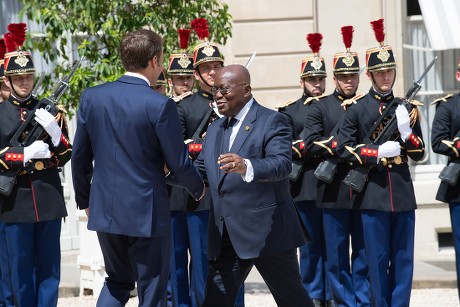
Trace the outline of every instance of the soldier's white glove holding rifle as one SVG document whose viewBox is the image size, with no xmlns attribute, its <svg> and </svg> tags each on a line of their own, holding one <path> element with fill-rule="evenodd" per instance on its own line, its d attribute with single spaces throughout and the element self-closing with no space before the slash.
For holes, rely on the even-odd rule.
<svg viewBox="0 0 460 307">
<path fill-rule="evenodd" d="M 380 159 L 384 157 L 388 158 L 391 157 L 395 157 L 399 155 L 400 155 L 401 150 L 399 142 L 393 141 L 387 141 L 378 147 L 378 156 L 377 154 L 378 159 Z"/>
<path fill-rule="evenodd" d="M 49 149 L 49 145 L 40 140 L 34 142 L 30 145 L 26 147 L 24 147 L 24 163 L 23 161 L 24 167 L 28 162 L 29 160 L 34 159 L 40 159 L 49 158 L 51 157 L 51 153 Z"/>
<path fill-rule="evenodd" d="M 405 142 L 409 137 L 412 133 L 412 130 L 410 126 L 410 119 L 409 114 L 406 107 L 402 105 L 399 105 L 396 109 L 395 114 L 396 114 L 398 129 L 400 133 L 401 139 Z"/>
<path fill-rule="evenodd" d="M 59 145 L 62 132 L 55 118 L 52 114 L 45 110 L 46 109 L 39 108 L 35 113 L 35 119 L 45 130 L 49 135 L 51 138 L 53 144 L 56 148 Z"/>
</svg>

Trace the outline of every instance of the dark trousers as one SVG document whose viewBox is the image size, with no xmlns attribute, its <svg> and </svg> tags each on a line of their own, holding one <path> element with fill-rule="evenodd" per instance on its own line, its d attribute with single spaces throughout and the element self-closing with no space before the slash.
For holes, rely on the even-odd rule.
<svg viewBox="0 0 460 307">
<path fill-rule="evenodd" d="M 361 213 L 366 253 L 368 261 L 371 292 L 372 307 L 409 307 L 412 284 L 413 271 L 415 220 L 415 214 L 414 210 L 403 212 L 387 212 L 372 210 L 362 210 Z"/>
<path fill-rule="evenodd" d="M 327 272 L 333 294 L 335 306 L 353 306 L 366 307 L 370 306 L 370 288 L 368 276 L 368 268 L 365 250 L 361 218 L 361 214 L 358 210 L 338 209 L 323 209 L 323 215 L 324 229 L 327 257 L 326 262 Z M 350 236 L 351 238 L 352 252 L 350 258 Z"/>
<path fill-rule="evenodd" d="M 0 221 L 0 283 L 0 292 L 1 296 L 0 301 L 0 307 L 14 307 L 14 303 L 11 283 L 11 279 L 9 259 L 9 253 L 7 248 L 6 237 L 6 224 Z"/>
<path fill-rule="evenodd" d="M 207 269 L 207 227 L 209 216 L 209 210 L 192 212 L 176 211 L 171 212 L 172 236 L 171 258 L 170 281 L 172 300 L 172 306 L 179 307 L 191 306 L 193 307 L 200 306 L 203 301 Z M 190 254 L 190 266 L 189 263 L 189 252 Z"/>
<path fill-rule="evenodd" d="M 452 230 L 454 242 L 456 264 L 457 280 L 457 286 L 459 298 L 460 300 L 460 203 L 449 203 Z"/>
<path fill-rule="evenodd" d="M 241 286 L 254 265 L 264 280 L 272 294 L 278 306 L 285 307 L 293 307 L 314 306 L 308 294 L 302 285 L 300 277 L 298 261 L 295 249 L 275 255 L 268 256 L 251 259 L 242 259 L 237 256 L 234 250 L 225 228 L 222 240 L 220 256 L 217 260 L 210 260 L 209 262 L 204 304 L 203 302 L 203 307 L 233 307 Z"/>
<path fill-rule="evenodd" d="M 323 302 L 328 301 L 333 299 L 332 293 L 329 280 L 326 271 L 325 260 L 326 262 L 325 249 L 325 245 L 323 228 L 322 209 L 316 207 L 316 201 L 302 201 L 300 202 L 296 202 L 300 218 L 307 229 L 311 237 L 311 242 L 309 242 L 305 245 L 300 247 L 300 270 L 303 286 L 311 297 L 312 298 Z"/>
<path fill-rule="evenodd" d="M 5 223 L 6 241 L 8 253 L 11 277 L 11 284 L 15 301 L 17 307 L 48 307 L 57 305 L 60 277 L 60 261 L 61 257 L 60 244 L 61 218 L 53 221 L 30 223 Z"/>
<path fill-rule="evenodd" d="M 170 249 L 170 232 L 163 237 L 132 237 L 128 236 L 97 232 L 98 237 L 104 259 L 107 276 L 97 302 L 97 306 L 102 307 L 113 307 L 124 306 L 128 301 L 130 292 L 135 286 L 136 281 L 139 301 L 139 306 L 151 307 L 156 306 L 166 306 L 166 290 L 169 271 Z"/>
</svg>

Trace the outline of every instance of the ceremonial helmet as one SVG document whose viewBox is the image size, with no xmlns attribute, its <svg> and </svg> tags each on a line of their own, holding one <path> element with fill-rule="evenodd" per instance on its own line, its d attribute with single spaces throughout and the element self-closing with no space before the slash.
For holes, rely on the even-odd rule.
<svg viewBox="0 0 460 307">
<path fill-rule="evenodd" d="M 326 77 L 327 75 L 326 71 L 324 58 L 319 56 L 319 51 L 322 44 L 321 40 L 323 37 L 321 33 L 310 33 L 306 36 L 309 46 L 313 53 L 313 55 L 303 59 L 301 65 L 301 73 L 300 78 L 302 79 L 306 77 L 313 76 L 322 76 Z"/>
<path fill-rule="evenodd" d="M 2 37 L 0 40 L 0 82 L 3 82 L 4 78 L 4 57 L 6 52 L 6 48 L 4 39 Z"/>
<path fill-rule="evenodd" d="M 160 74 L 157 80 L 156 85 L 157 86 L 166 86 L 167 82 L 166 84 L 166 76 L 164 68 L 163 69 L 163 66 Z"/>
<path fill-rule="evenodd" d="M 4 57 L 4 76 L 7 77 L 11 75 L 34 74 L 36 70 L 33 63 L 31 53 L 27 51 L 23 50 L 23 44 L 25 40 L 27 27 L 25 23 L 12 23 L 7 26 L 9 32 L 4 35 L 5 42 L 6 48 L 6 53 Z"/>
<path fill-rule="evenodd" d="M 182 52 L 178 52 L 174 53 L 169 56 L 168 69 L 168 75 L 193 75 L 194 68 L 193 63 L 193 54 L 187 54 L 187 50 L 189 42 L 190 35 L 191 29 L 178 29 L 177 31 L 179 35 L 180 47 Z"/>
<path fill-rule="evenodd" d="M 360 69 L 358 55 L 356 52 L 351 52 L 350 48 L 352 44 L 354 30 L 353 26 L 345 26 L 341 28 L 342 39 L 346 49 L 346 52 L 336 53 L 333 60 L 333 72 L 336 76 L 336 74 L 354 74 L 359 73 Z"/>
<path fill-rule="evenodd" d="M 372 27 L 377 41 L 379 42 L 380 46 L 368 49 L 367 48 L 366 55 L 366 66 L 368 71 L 371 72 L 381 70 L 396 68 L 396 64 L 391 46 L 384 44 L 385 33 L 384 30 L 384 19 L 380 19 L 371 22 Z"/>
<path fill-rule="evenodd" d="M 206 62 L 217 61 L 221 62 L 223 64 L 224 60 L 222 55 L 219 50 L 217 44 L 212 42 L 208 41 L 209 34 L 208 27 L 208 23 L 206 19 L 202 18 L 198 18 L 191 21 L 191 26 L 200 40 L 204 40 L 204 42 L 199 44 L 194 48 L 193 55 L 193 67 L 196 69 L 198 65 Z"/>
</svg>

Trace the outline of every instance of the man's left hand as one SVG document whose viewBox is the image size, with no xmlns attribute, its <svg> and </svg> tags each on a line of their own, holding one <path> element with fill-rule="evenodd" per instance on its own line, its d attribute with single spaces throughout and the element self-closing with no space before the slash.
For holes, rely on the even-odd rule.
<svg viewBox="0 0 460 307">
<path fill-rule="evenodd" d="M 240 174 L 243 175 L 246 173 L 247 168 L 243 158 L 236 154 L 232 153 L 228 153 L 220 155 L 217 162 L 220 166 L 219 168 L 227 173 L 235 172 Z"/>
</svg>

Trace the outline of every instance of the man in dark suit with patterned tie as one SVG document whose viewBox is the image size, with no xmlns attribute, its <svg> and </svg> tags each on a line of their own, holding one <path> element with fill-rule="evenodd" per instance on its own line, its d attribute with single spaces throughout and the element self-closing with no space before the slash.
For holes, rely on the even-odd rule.
<svg viewBox="0 0 460 307">
<path fill-rule="evenodd" d="M 195 163 L 207 181 L 212 198 L 208 237 L 208 257 L 209 261 L 204 306 L 233 306 L 239 289 L 253 266 L 257 268 L 271 291 L 278 306 L 314 306 L 301 282 L 296 248 L 306 242 L 304 234 L 289 189 L 289 175 L 291 168 L 291 147 L 292 139 L 286 118 L 282 115 L 258 104 L 252 97 L 249 71 L 241 65 L 230 65 L 220 70 L 216 75 L 213 92 L 219 112 L 225 116 L 214 121 L 208 128 L 202 151 Z"/>
<path fill-rule="evenodd" d="M 116 81 L 87 89 L 81 97 L 72 163 L 72 172 L 77 204 L 80 209 L 86 209 L 88 216 L 88 229 L 96 231 L 104 258 L 107 276 L 96 306 L 125 306 L 136 281 L 140 306 L 166 306 L 166 289 L 169 272 L 171 233 L 170 212 L 164 172 L 165 164 L 180 184 L 196 199 L 203 197 L 203 183 L 200 176 L 194 169 L 183 141 L 175 101 L 152 90 L 149 86 L 155 83 L 162 69 L 162 37 L 149 30 L 142 29 L 125 35 L 120 44 L 121 61 L 127 73 Z"/>
</svg>

